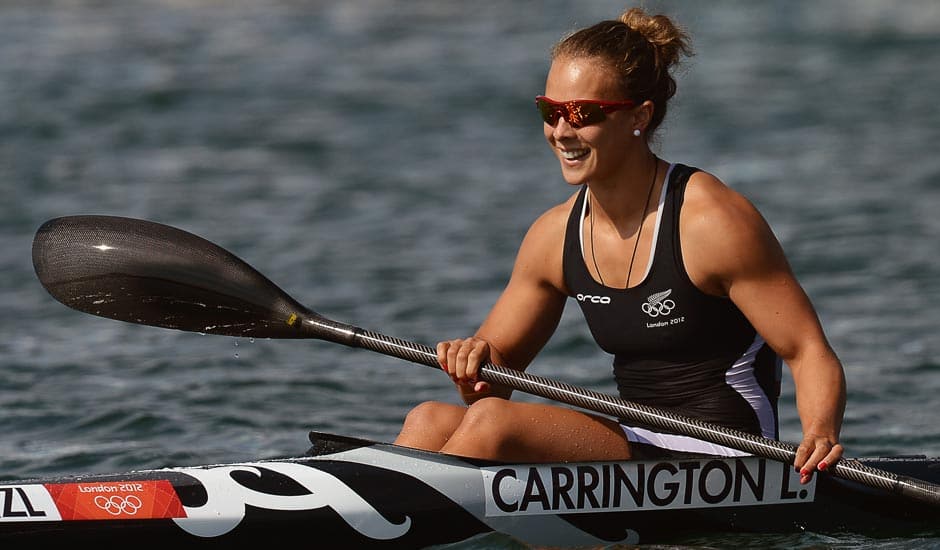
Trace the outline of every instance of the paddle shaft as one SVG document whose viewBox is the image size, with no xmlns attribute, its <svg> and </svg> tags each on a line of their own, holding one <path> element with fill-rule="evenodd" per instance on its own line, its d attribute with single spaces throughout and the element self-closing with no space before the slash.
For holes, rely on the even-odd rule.
<svg viewBox="0 0 940 550">
<path fill-rule="evenodd" d="M 244 261 L 214 243 L 180 229 L 150 221 L 122 217 L 89 215 L 63 217 L 47 221 L 37 232 L 33 244 L 33 264 L 40 281 L 54 298 L 73 309 L 115 320 L 200 333 L 259 338 L 314 338 L 366 349 L 439 369 L 435 351 L 431 348 L 328 319 L 308 309 Z M 712 424 L 557 381 L 488 363 L 480 367 L 479 379 L 621 419 L 688 436 L 786 463 L 793 463 L 797 449 L 793 445 Z M 878 469 L 845 458 L 826 471 L 833 475 L 896 494 L 940 506 L 940 486 Z"/>
<path fill-rule="evenodd" d="M 482 366 L 478 375 L 479 379 L 527 393 L 626 420 L 645 424 L 664 430 L 682 434 L 789 464 L 794 461 L 797 450 L 795 445 L 720 426 L 629 401 L 555 380 L 488 363 Z M 435 350 L 428 346 L 414 343 L 315 315 L 303 321 L 319 338 L 353 347 L 366 349 L 437 369 L 441 369 Z M 871 467 L 853 459 L 844 458 L 826 471 L 831 475 L 940 507 L 940 487 L 924 481 Z"/>
</svg>

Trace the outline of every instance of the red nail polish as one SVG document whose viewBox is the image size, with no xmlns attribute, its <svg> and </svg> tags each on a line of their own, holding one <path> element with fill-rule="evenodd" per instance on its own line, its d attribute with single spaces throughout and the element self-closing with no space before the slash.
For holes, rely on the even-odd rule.
<svg viewBox="0 0 940 550">
<path fill-rule="evenodd" d="M 818 464 L 818 470 L 823 471 L 824 471 L 828 468 L 828 464 L 824 461 L 823 461 Z"/>
</svg>

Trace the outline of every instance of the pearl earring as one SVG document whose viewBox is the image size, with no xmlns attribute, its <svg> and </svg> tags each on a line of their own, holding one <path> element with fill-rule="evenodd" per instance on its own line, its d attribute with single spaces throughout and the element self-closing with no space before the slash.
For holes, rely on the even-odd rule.
<svg viewBox="0 0 940 550">
<path fill-rule="evenodd" d="M 633 131 L 633 135 L 637 137 L 638 137 L 642 134 L 641 133 L 640 129 L 634 129 Z"/>
</svg>

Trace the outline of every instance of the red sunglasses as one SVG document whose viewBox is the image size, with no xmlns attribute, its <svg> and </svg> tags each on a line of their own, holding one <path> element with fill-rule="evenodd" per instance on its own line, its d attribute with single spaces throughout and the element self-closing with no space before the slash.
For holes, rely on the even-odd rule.
<svg viewBox="0 0 940 550">
<path fill-rule="evenodd" d="M 552 126 L 557 124 L 559 118 L 563 117 L 573 128 L 580 128 L 584 126 L 598 123 L 606 119 L 606 114 L 619 110 L 633 107 L 635 103 L 629 100 L 623 101 L 575 100 L 561 102 L 553 100 L 540 94 L 535 100 L 544 122 Z"/>
</svg>

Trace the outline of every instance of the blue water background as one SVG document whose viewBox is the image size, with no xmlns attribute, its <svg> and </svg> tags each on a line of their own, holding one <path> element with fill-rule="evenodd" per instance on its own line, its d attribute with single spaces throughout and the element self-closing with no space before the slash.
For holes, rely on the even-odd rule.
<svg viewBox="0 0 940 550">
<path fill-rule="evenodd" d="M 71 310 L 52 299 L 35 278 L 30 253 L 34 232 L 47 219 L 70 214 L 109 214 L 151 219 L 202 235 L 245 259 L 297 300 L 333 319 L 423 344 L 472 333 L 502 289 L 524 231 L 540 212 L 571 194 L 545 141 L 531 98 L 543 90 L 550 45 L 571 30 L 621 13 L 622 2 L 430 1 L 22 1 L 0 3 L 0 479 L 225 462 L 302 454 L 309 429 L 391 441 L 409 407 L 424 399 L 456 399 L 448 379 L 436 371 L 371 352 L 314 340 L 243 340 L 120 323 Z M 691 30 L 697 54 L 679 72 L 679 89 L 656 147 L 660 157 L 706 168 L 749 197 L 771 222 L 845 366 L 850 390 L 842 440 L 849 455 L 940 454 L 940 243 L 940 5 L 930 0 L 804 2 L 646 2 L 647 9 L 674 15 Z M 571 303 L 554 338 L 531 367 L 532 372 L 612 394 L 610 359 L 595 347 L 575 305 Z M 800 433 L 791 380 L 786 373 L 781 406 L 782 438 L 796 442 Z M 865 541 L 804 535 L 781 539 L 780 546 L 866 545 Z M 901 540 L 898 548 L 926 542 Z"/>
</svg>

